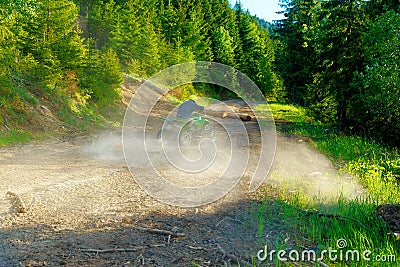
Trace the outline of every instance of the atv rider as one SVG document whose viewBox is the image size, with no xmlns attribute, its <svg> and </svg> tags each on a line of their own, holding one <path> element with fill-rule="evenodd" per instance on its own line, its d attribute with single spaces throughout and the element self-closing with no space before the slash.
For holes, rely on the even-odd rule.
<svg viewBox="0 0 400 267">
<path fill-rule="evenodd" d="M 191 99 L 184 102 L 178 107 L 177 116 L 177 117 L 186 119 L 190 118 L 190 117 L 194 111 L 202 112 L 204 110 L 204 106 L 201 106 L 197 104 L 194 100 Z"/>
<path fill-rule="evenodd" d="M 197 104 L 194 100 L 190 99 L 190 100 L 185 101 L 179 106 L 177 111 L 176 116 L 179 119 L 184 119 L 185 121 L 189 121 L 193 112 L 196 111 L 200 112 L 204 111 L 204 107 Z M 162 130 L 161 128 L 157 133 L 156 137 L 159 139 L 161 138 L 161 134 Z M 166 127 L 166 130 L 170 130 L 172 129 L 171 124 Z"/>
</svg>

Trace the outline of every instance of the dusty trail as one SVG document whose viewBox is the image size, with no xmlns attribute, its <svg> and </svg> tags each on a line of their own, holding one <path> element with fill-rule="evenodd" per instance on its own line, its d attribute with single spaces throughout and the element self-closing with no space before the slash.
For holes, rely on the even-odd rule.
<svg viewBox="0 0 400 267">
<path fill-rule="evenodd" d="M 218 246 L 229 252 L 239 253 L 248 261 L 258 251 L 257 226 L 247 217 L 255 195 L 246 192 L 249 181 L 243 179 L 230 194 L 215 203 L 199 208 L 179 208 L 165 205 L 148 196 L 137 186 L 127 168 L 123 156 L 119 129 L 112 129 L 101 134 L 67 139 L 59 139 L 0 149 L 0 266 L 59 266 L 136 266 L 140 264 L 147 266 L 187 266 L 195 262 L 204 266 L 218 266 L 230 261 L 228 256 L 223 254 Z M 303 184 L 301 191 L 308 194 L 336 195 L 341 187 L 345 196 L 353 197 L 362 193 L 361 187 L 350 177 L 340 176 L 327 158 L 302 141 L 278 134 L 276 157 L 271 174 L 266 183 L 285 187 L 292 190 L 299 190 L 299 183 Z M 185 237 L 155 234 L 135 228 L 137 226 L 167 230 L 176 233 L 184 233 Z M 130 251 L 99 252 L 93 253 L 86 249 L 126 249 Z M 266 230 L 273 241 L 279 233 L 270 225 Z M 146 175 L 146 170 L 138 168 L 137 172 Z"/>
</svg>

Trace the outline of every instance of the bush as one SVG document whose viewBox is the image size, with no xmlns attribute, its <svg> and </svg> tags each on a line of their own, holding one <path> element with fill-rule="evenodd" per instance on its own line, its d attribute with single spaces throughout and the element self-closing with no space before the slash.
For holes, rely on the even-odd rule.
<svg viewBox="0 0 400 267">
<path fill-rule="evenodd" d="M 87 67 L 81 69 L 79 77 L 79 86 L 83 94 L 87 94 L 90 95 L 92 101 L 98 104 L 109 104 L 120 98 L 120 85 L 124 79 L 120 69 L 119 61 L 116 52 L 110 48 L 102 54 L 95 50 L 91 51 L 92 55 L 88 57 Z"/>
<path fill-rule="evenodd" d="M 11 81 L 9 77 L 9 74 L 5 68 L 3 67 L 4 68 L 0 68 L 0 95 L 3 96 L 7 96 L 11 94 L 12 85 Z"/>
</svg>

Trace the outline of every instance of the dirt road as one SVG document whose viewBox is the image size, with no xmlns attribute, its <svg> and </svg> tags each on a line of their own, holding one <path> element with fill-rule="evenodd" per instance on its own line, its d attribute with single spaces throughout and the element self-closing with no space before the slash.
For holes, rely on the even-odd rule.
<svg viewBox="0 0 400 267">
<path fill-rule="evenodd" d="M 352 197 L 361 194 L 362 190 L 355 180 L 343 175 L 339 175 L 328 159 L 304 142 L 295 137 L 278 134 L 276 155 L 272 170 L 264 186 L 255 193 L 248 193 L 249 175 L 245 174 L 242 180 L 228 195 L 214 203 L 198 208 L 180 208 L 163 204 L 146 194 L 135 182 L 125 163 L 121 142 L 121 129 L 115 128 L 94 135 L 55 139 L 0 149 L 0 266 L 192 266 L 196 264 L 203 266 L 235 265 L 238 261 L 242 261 L 242 265 L 255 259 L 257 251 L 266 243 L 273 243 L 283 234 L 275 228 L 279 221 L 270 222 L 265 226 L 261 238 L 257 221 L 252 214 L 261 192 L 267 192 L 267 197 L 273 201 L 273 188 L 285 187 L 293 192 L 300 191 L 304 194 L 317 194 L 327 197 L 337 194 L 341 188 L 345 196 Z M 134 175 L 146 175 L 146 169 L 142 167 L 131 170 Z M 171 177 L 184 182 L 185 177 L 169 173 Z M 260 145 L 252 142 L 252 146 Z"/>
</svg>

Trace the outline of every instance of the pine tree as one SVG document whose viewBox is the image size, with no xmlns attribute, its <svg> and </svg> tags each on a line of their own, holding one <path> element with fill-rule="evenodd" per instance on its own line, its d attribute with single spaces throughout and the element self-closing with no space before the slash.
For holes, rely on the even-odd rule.
<svg viewBox="0 0 400 267">
<path fill-rule="evenodd" d="M 160 69 L 161 66 L 159 50 L 159 44 L 162 43 L 160 37 L 156 32 L 152 22 L 152 18 L 149 11 L 141 1 L 135 0 L 130 0 L 123 5 L 118 18 L 111 33 L 112 37 L 110 42 L 112 48 L 116 51 L 124 65 L 127 66 L 127 71 L 138 77 L 147 77 L 153 74 Z"/>
<path fill-rule="evenodd" d="M 311 42 L 308 39 L 308 32 L 313 26 L 315 7 L 318 1 L 312 0 L 284 0 L 281 6 L 285 8 L 286 18 L 278 22 L 277 37 L 280 45 L 277 50 L 276 59 L 277 69 L 282 76 L 292 102 L 297 104 L 306 105 L 307 93 L 307 86 L 313 82 L 313 75 L 315 64 L 315 52 Z"/>
<path fill-rule="evenodd" d="M 273 47 L 271 39 L 267 30 L 261 30 L 251 15 L 247 12 L 245 13 L 241 11 L 240 5 L 236 5 L 236 11 L 239 34 L 243 55 L 239 64 L 239 69 L 253 80 L 261 89 L 265 93 L 269 94 L 273 91 L 276 84 L 276 76 L 273 69 L 274 55 Z"/>
<path fill-rule="evenodd" d="M 101 49 L 109 44 L 109 40 L 111 36 L 112 27 L 120 11 L 119 7 L 114 0 L 110 0 L 108 1 L 82 1 L 87 5 L 89 5 L 87 13 L 87 29 L 88 37 L 95 40 L 95 48 Z"/>
<path fill-rule="evenodd" d="M 228 31 L 234 45 L 235 49 L 234 48 L 235 60 L 235 64 L 231 66 L 237 68 L 239 65 L 239 61 L 240 63 L 243 58 L 243 53 L 242 44 L 240 38 L 237 20 L 236 19 L 236 15 L 235 10 L 229 7 L 225 10 L 227 10 L 226 15 L 226 22 L 227 24 L 225 26 Z"/>
<path fill-rule="evenodd" d="M 208 34 L 207 23 L 204 16 L 204 12 L 202 8 L 203 2 L 199 4 L 192 0 L 186 0 L 184 1 L 170 1 L 166 3 L 162 10 L 163 14 L 160 14 L 162 23 L 162 32 L 165 36 L 168 42 L 174 44 L 178 42 L 185 47 L 190 47 L 195 56 L 196 60 L 212 60 L 211 40 Z"/>
<path fill-rule="evenodd" d="M 93 42 L 90 46 L 89 52 L 84 64 L 80 70 L 79 68 L 79 85 L 82 95 L 86 95 L 90 96 L 90 100 L 94 103 L 103 105 L 112 103 L 120 97 L 120 85 L 123 80 L 122 74 L 120 70 L 120 63 L 117 54 L 110 48 L 103 52 L 101 52 L 95 48 Z"/>
<path fill-rule="evenodd" d="M 15 22 L 15 17 L 13 12 L 7 11 L 6 7 L 3 2 L 0 6 L 0 63 L 0 97 L 2 96 L 6 97 L 11 93 L 12 85 L 11 81 L 9 77 L 11 72 L 10 68 L 12 65 L 12 59 L 15 52 L 15 41 L 14 43 L 15 34 L 13 33 L 13 29 Z M 0 108 L 2 103 L 0 99 Z"/>
<path fill-rule="evenodd" d="M 83 41 L 74 27 L 78 13 L 75 5 L 72 1 L 66 0 L 59 0 L 53 1 L 47 0 L 35 1 L 34 11 L 24 14 L 27 17 L 22 17 L 24 32 L 20 37 L 23 43 L 21 50 L 25 56 L 31 56 L 39 63 L 38 68 L 34 74 L 36 76 L 42 75 L 49 80 L 59 79 L 62 75 L 63 71 L 75 68 L 81 64 L 84 51 Z"/>
<path fill-rule="evenodd" d="M 231 66 L 235 66 L 235 56 L 234 52 L 235 50 L 235 46 L 233 42 L 233 38 L 232 38 L 227 30 L 222 26 L 220 26 L 214 35 L 214 50 L 213 48 L 215 61 L 221 63 Z"/>
<path fill-rule="evenodd" d="M 315 81 L 310 88 L 320 96 L 326 96 L 333 101 L 326 107 L 330 110 L 332 105 L 336 105 L 337 108 L 335 113 L 338 126 L 338 130 L 341 131 L 345 128 L 347 121 L 347 117 L 349 110 L 350 100 L 358 88 L 354 86 L 354 74 L 364 68 L 365 62 L 362 49 L 363 49 L 365 25 L 365 9 L 364 3 L 354 0 L 343 2 L 325 2 L 319 12 L 319 17 L 316 18 L 318 22 L 313 27 L 310 40 L 315 48 L 316 54 L 316 63 L 317 68 L 314 77 Z M 316 101 L 310 98 L 310 105 L 318 104 Z M 320 110 L 322 106 L 319 106 L 313 110 Z"/>
</svg>

